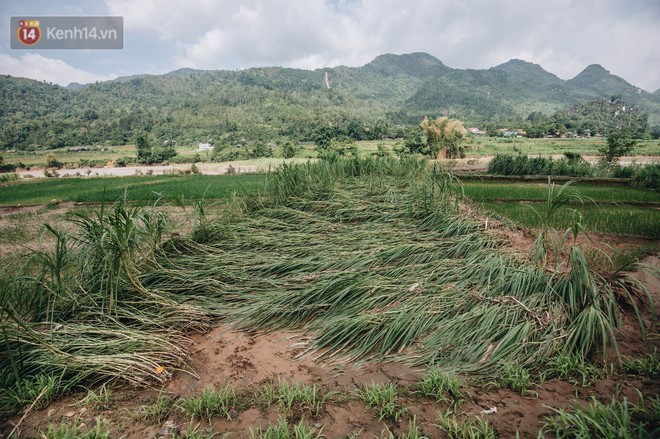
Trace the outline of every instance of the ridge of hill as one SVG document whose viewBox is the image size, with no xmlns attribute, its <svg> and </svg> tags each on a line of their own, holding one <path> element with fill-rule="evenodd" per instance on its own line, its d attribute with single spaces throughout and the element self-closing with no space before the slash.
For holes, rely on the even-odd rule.
<svg viewBox="0 0 660 439">
<path fill-rule="evenodd" d="M 0 76 L 0 149 L 51 148 L 74 145 L 131 143 L 139 133 L 145 132 L 159 140 L 174 140 L 180 143 L 194 143 L 201 139 L 216 138 L 230 134 L 239 137 L 265 140 L 286 137 L 299 140 L 310 139 L 319 126 L 328 125 L 346 133 L 350 124 L 357 138 L 374 138 L 399 134 L 397 126 L 416 124 L 425 116 L 447 115 L 461 119 L 470 125 L 522 120 L 534 111 L 550 114 L 581 102 L 615 98 L 648 114 L 650 125 L 660 125 L 660 90 L 650 93 L 632 85 L 598 65 L 590 65 L 574 78 L 565 81 L 536 64 L 515 59 L 489 69 L 452 69 L 426 52 L 399 55 L 383 54 L 361 67 L 342 66 L 312 70 L 276 67 L 253 68 L 240 71 L 179 69 L 162 75 L 137 75 L 91 84 L 70 84 L 67 88 L 18 77 Z M 324 81 L 327 74 L 329 89 Z"/>
</svg>

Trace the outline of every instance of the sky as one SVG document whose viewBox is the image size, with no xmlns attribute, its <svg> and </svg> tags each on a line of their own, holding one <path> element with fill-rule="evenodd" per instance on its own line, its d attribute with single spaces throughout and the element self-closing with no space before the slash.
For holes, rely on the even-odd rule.
<svg viewBox="0 0 660 439">
<path fill-rule="evenodd" d="M 214 0 L 0 0 L 0 73 L 46 81 L 66 85 L 71 82 L 86 83 L 137 74 L 162 74 L 182 67 L 231 70 L 264 66 L 278 66 L 312 69 L 342 65 L 361 66 L 383 53 L 427 52 L 453 68 L 490 68 L 515 58 L 535 63 L 565 80 L 574 77 L 590 64 L 600 64 L 612 73 L 649 92 L 660 89 L 660 0 Z M 10 50 L 9 17 L 27 15 L 124 16 L 124 49 L 99 51 L 29 50 Z"/>
</svg>

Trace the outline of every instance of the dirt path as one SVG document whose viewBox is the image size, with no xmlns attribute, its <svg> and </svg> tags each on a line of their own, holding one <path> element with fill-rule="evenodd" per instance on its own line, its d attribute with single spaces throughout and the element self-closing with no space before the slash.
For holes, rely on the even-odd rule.
<svg viewBox="0 0 660 439">
<path fill-rule="evenodd" d="M 160 175 L 174 173 L 184 172 L 190 169 L 191 164 L 180 164 L 178 165 L 156 166 L 137 166 L 115 167 L 67 169 L 60 169 L 55 171 L 58 177 L 67 177 L 128 176 L 145 174 Z M 230 171 L 239 174 L 248 173 L 267 172 L 267 167 L 257 166 L 245 166 L 233 165 L 230 163 L 198 163 L 196 165 L 203 174 L 216 175 L 226 174 Z M 22 171 L 18 172 L 19 178 L 45 178 L 44 169 L 36 169 L 38 170 Z"/>
</svg>

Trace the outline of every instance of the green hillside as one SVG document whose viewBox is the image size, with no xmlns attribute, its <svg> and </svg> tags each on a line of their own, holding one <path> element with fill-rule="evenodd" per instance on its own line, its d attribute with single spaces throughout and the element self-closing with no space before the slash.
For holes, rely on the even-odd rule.
<svg viewBox="0 0 660 439">
<path fill-rule="evenodd" d="M 320 127 L 329 127 L 338 135 L 348 135 L 359 140 L 399 136 L 405 124 L 418 124 L 424 115 L 448 115 L 461 118 L 469 125 L 516 125 L 524 121 L 531 112 L 540 112 L 548 116 L 578 103 L 614 97 L 649 114 L 649 125 L 660 125 L 660 94 L 643 91 L 598 66 L 590 66 L 572 80 L 564 81 L 535 64 L 515 59 L 487 70 L 462 70 L 449 68 L 439 60 L 424 52 L 404 55 L 383 54 L 362 67 L 340 67 L 311 70 L 271 67 L 232 71 L 206 71 L 182 69 L 162 75 L 139 75 L 93 84 L 72 84 L 67 88 L 37 81 L 7 76 L 0 76 L 0 149 L 34 149 L 93 144 L 114 145 L 133 143 L 138 135 L 146 135 L 156 142 L 172 141 L 192 145 L 204 140 L 225 138 L 237 142 L 260 140 L 267 142 L 285 137 L 294 140 L 311 140 Z"/>
</svg>

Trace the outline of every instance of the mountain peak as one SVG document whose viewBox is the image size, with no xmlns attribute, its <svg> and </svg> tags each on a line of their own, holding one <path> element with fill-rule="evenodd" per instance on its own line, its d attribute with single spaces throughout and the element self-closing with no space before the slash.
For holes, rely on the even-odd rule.
<svg viewBox="0 0 660 439">
<path fill-rule="evenodd" d="M 559 87 L 558 83 L 562 82 L 560 78 L 544 69 L 540 65 L 519 59 L 512 59 L 504 63 L 490 69 L 492 71 L 506 73 L 510 78 L 529 83 L 530 85 L 536 82 L 539 86 L 546 83 L 551 87 Z"/>
<path fill-rule="evenodd" d="M 404 54 L 399 55 L 395 54 L 386 54 L 380 55 L 362 68 L 383 75 L 392 75 L 403 74 L 418 77 L 426 77 L 445 73 L 451 69 L 446 66 L 438 59 L 427 53 L 417 52 L 416 53 Z"/>
<path fill-rule="evenodd" d="M 609 74 L 610 72 L 604 68 L 604 67 L 599 64 L 590 64 L 584 69 L 582 73 L 586 72 L 593 73 L 600 73 Z"/>
<path fill-rule="evenodd" d="M 632 88 L 633 86 L 623 79 L 611 73 L 599 64 L 590 64 L 583 71 L 573 78 L 567 81 L 571 84 L 581 87 L 601 87 L 606 83 L 612 86 L 620 88 Z"/>
<path fill-rule="evenodd" d="M 490 70 L 513 72 L 520 72 L 524 71 L 535 72 L 540 72 L 550 74 L 541 66 L 537 64 L 520 59 L 516 59 L 514 58 L 504 63 L 494 67 Z"/>
<path fill-rule="evenodd" d="M 522 67 L 522 66 L 538 68 L 542 66 L 521 59 L 513 58 L 512 59 L 493 68 L 500 68 L 514 66 L 518 66 Z"/>
<path fill-rule="evenodd" d="M 195 74 L 200 74 L 208 72 L 204 70 L 199 70 L 185 67 L 175 70 L 174 70 L 164 74 L 163 76 L 172 77 L 176 77 L 187 76 Z"/>
</svg>

